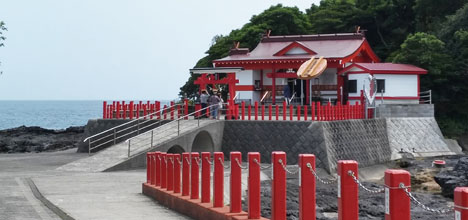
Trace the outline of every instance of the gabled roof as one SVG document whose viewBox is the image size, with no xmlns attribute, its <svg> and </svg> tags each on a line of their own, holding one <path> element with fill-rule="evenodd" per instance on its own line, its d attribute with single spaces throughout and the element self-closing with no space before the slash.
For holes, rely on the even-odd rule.
<svg viewBox="0 0 468 220">
<path fill-rule="evenodd" d="M 352 72 L 354 71 L 349 71 L 355 68 L 357 68 L 365 71 L 370 73 L 381 74 L 426 74 L 427 70 L 408 64 L 383 63 L 355 63 L 340 71 L 339 74 L 340 74 L 348 72 Z"/>
<path fill-rule="evenodd" d="M 322 56 L 327 59 L 342 59 L 347 62 L 354 57 L 364 53 L 375 62 L 379 62 L 379 59 L 372 50 L 369 45 L 363 34 L 359 33 L 345 33 L 343 34 L 307 35 L 268 36 L 263 37 L 261 41 L 254 50 L 249 53 L 243 54 L 235 54 L 213 61 L 215 64 L 233 61 L 251 61 L 274 60 L 287 60 L 291 59 L 300 60 L 305 60 L 310 59 L 311 56 Z M 298 47 L 300 48 L 309 53 L 307 54 L 286 54 L 290 49 Z"/>
</svg>

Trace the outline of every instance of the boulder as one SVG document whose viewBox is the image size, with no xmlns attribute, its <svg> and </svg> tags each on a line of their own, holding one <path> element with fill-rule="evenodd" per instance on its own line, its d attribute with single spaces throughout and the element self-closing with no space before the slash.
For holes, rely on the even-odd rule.
<svg viewBox="0 0 468 220">
<path fill-rule="evenodd" d="M 468 157 L 461 157 L 453 170 L 446 170 L 441 172 L 434 177 L 435 181 L 439 184 L 442 189 L 442 194 L 446 197 L 448 197 L 453 198 L 453 194 L 454 190 L 457 186 L 467 186 L 468 184 Z"/>
</svg>

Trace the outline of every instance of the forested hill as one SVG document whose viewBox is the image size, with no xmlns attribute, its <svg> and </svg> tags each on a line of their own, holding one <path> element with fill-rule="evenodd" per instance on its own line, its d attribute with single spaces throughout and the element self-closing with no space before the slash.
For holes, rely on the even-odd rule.
<svg viewBox="0 0 468 220">
<path fill-rule="evenodd" d="M 257 15 L 252 16 L 249 22 L 239 29 L 232 30 L 228 35 L 218 35 L 213 38 L 212 43 L 205 56 L 197 62 L 196 67 L 207 67 L 212 66 L 212 60 L 221 58 L 227 55 L 234 42 L 240 42 L 240 47 L 246 47 L 252 50 L 257 44 L 266 30 L 271 30 L 271 35 L 280 35 L 355 32 L 357 27 L 365 31 L 366 37 L 374 50 L 383 61 L 413 64 L 428 70 L 428 75 L 422 76 L 421 81 L 421 91 L 432 89 L 433 97 L 436 107 L 436 117 L 445 135 L 452 137 L 468 133 L 468 67 L 468 0 L 450 0 L 446 1 L 434 0 L 322 0 L 319 6 L 312 4 L 304 13 L 295 7 L 285 7 L 280 4 L 269 8 Z M 192 84 L 195 77 L 191 76 L 185 85 L 181 87 L 181 93 L 193 97 L 198 89 Z"/>
</svg>

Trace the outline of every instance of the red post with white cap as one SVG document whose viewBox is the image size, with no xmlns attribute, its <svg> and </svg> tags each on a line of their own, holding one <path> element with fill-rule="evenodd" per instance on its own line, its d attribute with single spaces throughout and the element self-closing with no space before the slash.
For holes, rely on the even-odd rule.
<svg viewBox="0 0 468 220">
<path fill-rule="evenodd" d="M 454 196 L 455 214 L 455 220 L 468 220 L 468 187 L 456 187 L 454 191 Z"/>
<path fill-rule="evenodd" d="M 297 108 L 297 121 L 300 121 L 301 115 L 301 105 L 299 105 L 295 108 Z"/>
<path fill-rule="evenodd" d="M 279 105 L 275 105 L 275 111 L 276 121 L 280 120 L 279 119 Z"/>
<path fill-rule="evenodd" d="M 199 153 L 197 152 L 192 152 L 191 155 L 191 193 L 190 198 L 193 199 L 199 199 Z"/>
<path fill-rule="evenodd" d="M 256 152 L 249 152 L 248 155 L 249 170 L 248 171 L 249 176 L 248 177 L 248 219 L 258 219 L 261 217 L 260 213 L 261 209 L 260 190 L 260 153 Z"/>
<path fill-rule="evenodd" d="M 258 120 L 258 103 L 256 100 L 255 102 L 254 106 L 255 104 L 254 115 L 255 113 L 254 118 L 256 120 Z"/>
<path fill-rule="evenodd" d="M 167 189 L 167 154 L 165 153 L 161 153 L 161 184 L 161 188 L 165 189 L 166 187 Z"/>
<path fill-rule="evenodd" d="M 286 158 L 286 153 L 281 151 L 273 151 L 272 154 L 272 164 L 273 168 L 272 177 L 272 191 L 271 214 L 271 220 L 286 220 L 286 172 L 282 165 L 287 165 Z"/>
<path fill-rule="evenodd" d="M 167 172 L 167 190 L 169 191 L 173 191 L 173 177 L 174 172 L 173 167 L 174 169 L 173 158 L 173 154 L 168 153 L 166 157 L 167 157 L 167 168 L 166 166 Z"/>
<path fill-rule="evenodd" d="M 190 190 L 190 153 L 182 153 L 182 196 L 189 196 Z"/>
<path fill-rule="evenodd" d="M 174 193 L 180 193 L 181 189 L 180 184 L 182 182 L 180 182 L 181 160 L 181 155 L 179 154 L 173 154 L 174 166 Z"/>
<path fill-rule="evenodd" d="M 210 161 L 211 153 L 209 152 L 202 152 L 201 155 L 202 172 L 201 176 L 202 180 L 201 181 L 201 202 L 204 203 L 208 203 L 211 201 L 210 196 L 210 180 L 211 168 Z"/>
<path fill-rule="evenodd" d="M 293 105 L 291 105 L 293 104 L 289 105 L 289 107 L 290 121 L 294 120 L 293 119 Z"/>
<path fill-rule="evenodd" d="M 307 121 L 308 119 L 308 105 L 305 105 L 304 108 L 304 121 Z"/>
<path fill-rule="evenodd" d="M 223 207 L 224 205 L 224 156 L 223 152 L 214 152 L 214 157 L 213 161 L 214 165 L 213 184 L 213 206 L 216 207 Z"/>
<path fill-rule="evenodd" d="M 411 180 L 410 173 L 404 170 L 391 169 L 387 169 L 385 172 L 385 203 L 385 220 L 410 220 L 411 216 L 410 211 L 411 203 L 410 199 L 404 190 L 399 186 L 407 187 L 407 190 L 410 191 L 411 184 Z"/>
<path fill-rule="evenodd" d="M 265 105 L 262 105 L 261 108 L 261 120 L 265 120 Z"/>
<path fill-rule="evenodd" d="M 357 220 L 359 215 L 358 198 L 358 186 L 350 174 L 352 172 L 357 179 L 358 175 L 358 163 L 353 160 L 339 160 L 338 163 L 338 220 Z"/>
<path fill-rule="evenodd" d="M 242 163 L 242 158 L 240 152 L 231 152 L 230 155 L 231 168 L 230 185 L 230 212 L 233 213 L 238 213 L 242 211 L 241 198 L 242 193 L 241 184 L 241 167 L 238 165 Z"/>
<path fill-rule="evenodd" d="M 315 177 L 311 171 L 312 169 L 315 173 L 316 168 L 315 167 L 315 155 L 311 154 L 299 154 L 299 170 L 300 168 L 299 176 L 300 174 L 299 183 L 299 219 L 301 220 L 316 219 L 316 195 L 315 197 L 316 189 L 316 181 Z"/>
<path fill-rule="evenodd" d="M 249 102 L 248 109 L 248 119 L 250 122 L 251 118 L 251 105 Z"/>
</svg>

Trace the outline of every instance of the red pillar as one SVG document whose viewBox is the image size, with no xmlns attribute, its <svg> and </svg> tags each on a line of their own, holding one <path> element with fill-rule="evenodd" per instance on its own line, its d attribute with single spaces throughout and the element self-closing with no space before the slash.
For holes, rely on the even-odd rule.
<svg viewBox="0 0 468 220">
<path fill-rule="evenodd" d="M 308 105 L 305 105 L 304 108 L 304 121 L 307 121 L 308 119 Z"/>
<path fill-rule="evenodd" d="M 174 101 L 171 101 L 170 104 L 170 108 L 171 106 L 170 111 L 171 120 L 174 120 L 174 117 L 175 105 Z"/>
<path fill-rule="evenodd" d="M 173 191 L 174 185 L 174 167 L 173 154 L 167 154 L 167 187 L 167 191 Z"/>
<path fill-rule="evenodd" d="M 301 115 L 301 107 L 299 104 L 297 107 L 297 121 L 300 121 Z"/>
<path fill-rule="evenodd" d="M 338 163 L 338 197 L 338 220 L 357 220 L 359 215 L 358 198 L 358 185 L 354 182 L 353 178 L 349 174 L 350 171 L 353 172 L 356 177 L 358 177 L 358 162 L 351 160 L 339 160 Z"/>
<path fill-rule="evenodd" d="M 125 101 L 122 101 L 122 106 L 123 112 L 122 116 L 123 114 L 122 118 L 125 119 L 127 118 L 127 112 L 126 114 L 127 108 L 127 104 L 126 106 Z"/>
<path fill-rule="evenodd" d="M 261 209 L 260 190 L 260 165 L 259 167 L 260 159 L 260 153 L 256 152 L 249 152 L 248 155 L 249 171 L 248 169 L 249 174 L 248 179 L 248 219 L 259 219 L 261 215 L 260 214 Z"/>
<path fill-rule="evenodd" d="M 283 101 L 283 120 L 286 120 L 287 110 L 286 105 L 286 101 Z"/>
<path fill-rule="evenodd" d="M 275 113 L 276 121 L 280 120 L 279 119 L 279 106 L 277 105 L 275 105 L 275 111 L 276 115 Z"/>
<path fill-rule="evenodd" d="M 261 116 L 262 116 L 261 119 L 263 122 L 265 115 L 265 105 L 262 105 L 261 110 L 262 111 Z"/>
<path fill-rule="evenodd" d="M 455 219 L 458 220 L 468 220 L 468 187 L 456 187 L 454 191 L 455 214 Z"/>
<path fill-rule="evenodd" d="M 182 196 L 189 196 L 190 190 L 190 153 L 182 153 Z"/>
<path fill-rule="evenodd" d="M 161 119 L 161 111 L 160 113 L 161 109 L 160 102 L 158 101 L 156 101 L 156 112 L 158 112 L 157 115 L 157 119 Z"/>
<path fill-rule="evenodd" d="M 258 103 L 256 100 L 254 104 L 255 105 L 254 108 L 255 106 L 254 112 L 255 114 L 254 119 L 257 120 L 258 120 Z"/>
<path fill-rule="evenodd" d="M 163 108 L 163 119 L 167 119 L 167 105 L 164 105 Z"/>
<path fill-rule="evenodd" d="M 230 212 L 233 213 L 238 213 L 242 211 L 241 198 L 242 191 L 241 188 L 241 167 L 238 166 L 237 161 L 241 164 L 242 160 L 241 153 L 239 152 L 231 152 L 230 155 L 231 168 L 230 185 Z"/>
<path fill-rule="evenodd" d="M 107 117 L 107 102 L 105 101 L 103 101 L 103 119 L 106 119 Z"/>
<path fill-rule="evenodd" d="M 167 154 L 165 153 L 161 153 L 161 184 L 161 188 L 165 189 L 166 187 L 167 189 Z"/>
<path fill-rule="evenodd" d="M 251 104 L 249 104 L 248 107 L 248 119 L 250 122 L 251 118 Z"/>
<path fill-rule="evenodd" d="M 155 182 L 155 186 L 161 186 L 161 175 L 162 177 L 161 170 L 161 162 L 162 164 L 161 152 L 157 151 L 153 156 L 154 164 L 154 170 Z"/>
<path fill-rule="evenodd" d="M 147 179 L 146 183 L 151 184 L 152 184 L 154 177 L 152 175 L 153 165 L 152 156 L 153 152 L 148 152 L 146 155 L 146 161 L 147 175 Z"/>
<path fill-rule="evenodd" d="M 316 219 L 316 182 L 315 177 L 309 169 L 316 170 L 315 165 L 315 155 L 311 154 L 300 154 L 299 157 L 300 176 L 299 187 L 299 219 L 301 220 Z"/>
<path fill-rule="evenodd" d="M 129 118 L 132 119 L 133 119 L 134 115 L 134 102 L 132 101 L 130 101 L 129 112 Z"/>
<path fill-rule="evenodd" d="M 272 119 L 272 106 L 270 103 L 269 108 L 269 121 L 273 120 Z"/>
<path fill-rule="evenodd" d="M 180 176 L 181 166 L 181 155 L 179 154 L 175 154 L 173 155 L 174 163 L 174 193 L 180 193 L 181 189 L 180 184 L 181 183 L 180 180 L 181 174 Z"/>
<path fill-rule="evenodd" d="M 311 109 L 311 119 L 312 121 L 316 120 L 315 117 L 315 110 L 316 112 L 315 108 L 316 110 L 315 103 L 316 102 L 312 102 Z"/>
<path fill-rule="evenodd" d="M 321 101 L 317 102 L 317 121 L 322 121 L 322 113 L 321 109 L 322 110 L 321 106 L 321 102 L 319 102 Z"/>
<path fill-rule="evenodd" d="M 201 185 L 201 202 L 204 203 L 208 203 L 211 201 L 210 196 L 210 182 L 211 164 L 210 166 L 211 153 L 209 152 L 202 152 L 201 155 L 202 172 L 201 177 L 202 178 Z"/>
<path fill-rule="evenodd" d="M 213 188 L 213 206 L 216 207 L 223 207 L 224 205 L 224 156 L 223 152 L 214 152 L 214 158 L 213 160 L 214 166 L 213 183 L 214 181 Z"/>
<path fill-rule="evenodd" d="M 116 105 L 116 117 L 114 118 L 120 119 L 120 113 L 121 107 L 120 102 L 117 102 Z"/>
<path fill-rule="evenodd" d="M 274 151 L 272 153 L 273 175 L 272 173 L 273 178 L 272 183 L 272 191 L 271 214 L 271 220 L 286 220 L 286 172 L 283 167 L 280 163 L 280 159 L 285 166 L 287 164 L 286 159 L 286 153 L 281 151 Z"/>
<path fill-rule="evenodd" d="M 136 108 L 136 118 L 139 118 L 140 116 L 140 106 L 142 105 L 137 105 Z"/>
<path fill-rule="evenodd" d="M 410 198 L 406 194 L 403 189 L 400 189 L 400 183 L 402 183 L 409 188 L 411 186 L 410 173 L 404 170 L 388 169 L 385 172 L 385 185 L 387 186 L 385 189 L 385 220 L 411 220 L 410 209 Z"/>
<path fill-rule="evenodd" d="M 195 152 L 192 152 L 191 155 L 191 192 L 190 199 L 199 199 L 199 153 Z"/>
<path fill-rule="evenodd" d="M 146 104 L 143 104 L 142 106 L 143 110 L 143 114 L 145 120 L 146 119 L 147 113 L 147 108 Z"/>
<path fill-rule="evenodd" d="M 294 120 L 293 119 L 293 105 L 289 105 L 289 107 L 290 121 Z"/>
<path fill-rule="evenodd" d="M 241 106 L 241 111 L 242 117 L 241 115 L 242 118 L 240 119 L 245 120 L 245 103 L 246 102 L 242 101 Z"/>
</svg>

